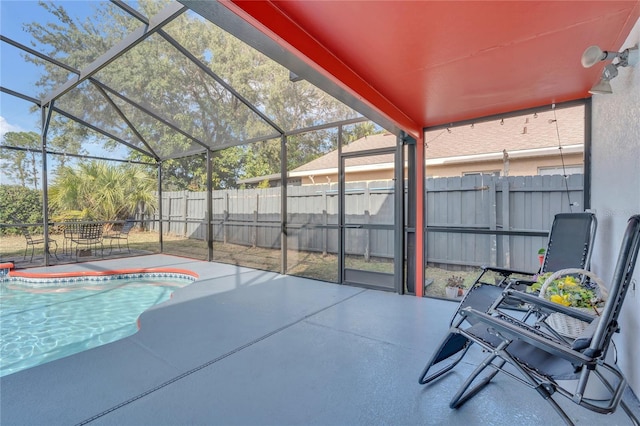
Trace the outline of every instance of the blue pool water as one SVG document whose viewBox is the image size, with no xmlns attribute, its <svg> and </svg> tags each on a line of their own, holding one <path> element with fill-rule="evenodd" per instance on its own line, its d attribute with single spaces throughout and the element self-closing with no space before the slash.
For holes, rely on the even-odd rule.
<svg viewBox="0 0 640 426">
<path fill-rule="evenodd" d="M 0 377 L 12 373 L 127 337 L 137 332 L 137 319 L 140 314 L 152 306 L 167 300 L 173 291 L 192 282 L 187 279 L 161 278 L 136 278 L 74 284 L 67 287 L 29 287 L 13 282 L 0 283 Z"/>
</svg>

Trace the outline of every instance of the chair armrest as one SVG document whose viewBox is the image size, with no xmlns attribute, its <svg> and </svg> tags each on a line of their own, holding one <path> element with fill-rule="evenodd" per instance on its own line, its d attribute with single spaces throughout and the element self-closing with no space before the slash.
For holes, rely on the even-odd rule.
<svg viewBox="0 0 640 426">
<path fill-rule="evenodd" d="M 596 316 L 556 303 L 550 301 L 533 294 L 524 293 L 520 291 L 508 289 L 504 293 L 506 299 L 513 300 L 528 304 L 534 309 L 541 312 L 549 314 L 556 313 L 560 313 L 589 323 L 594 320 Z"/>
<path fill-rule="evenodd" d="M 512 284 L 513 285 L 523 285 L 530 286 L 536 283 L 538 281 L 533 280 L 521 279 L 517 279 L 515 278 L 510 281 Z"/>
<path fill-rule="evenodd" d="M 551 354 L 567 360 L 575 364 L 581 364 L 594 365 L 597 360 L 571 348 L 568 344 L 561 342 L 551 336 L 540 331 L 526 324 L 510 318 L 499 316 L 492 316 L 476 310 L 472 308 L 468 307 L 460 311 L 461 315 L 469 320 L 471 317 L 471 322 L 477 322 L 485 324 L 490 329 L 492 329 L 504 339 L 511 340 L 520 340 L 539 348 Z M 464 330 L 460 330 L 464 335 L 468 335 Z M 473 338 L 470 334 L 468 337 Z"/>
<path fill-rule="evenodd" d="M 507 276 L 515 274 L 534 276 L 535 272 L 522 271 L 503 268 L 494 267 L 486 266 L 482 266 L 482 268 L 485 272 L 488 271 L 496 272 L 506 277 Z"/>
</svg>

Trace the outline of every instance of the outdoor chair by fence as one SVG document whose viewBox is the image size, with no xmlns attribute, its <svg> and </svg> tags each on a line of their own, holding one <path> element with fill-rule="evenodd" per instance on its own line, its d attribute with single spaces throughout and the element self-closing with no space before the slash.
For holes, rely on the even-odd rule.
<svg viewBox="0 0 640 426">
<path fill-rule="evenodd" d="M 29 231 L 27 227 L 21 227 L 21 230 L 26 240 L 26 245 L 24 254 L 22 259 L 26 259 L 26 255 L 30 246 L 31 248 L 31 256 L 30 261 L 33 261 L 34 251 L 36 246 L 41 245 L 44 247 L 45 243 L 44 237 L 38 238 L 33 238 Z M 53 244 L 55 246 L 54 255 L 57 260 L 57 244 L 56 240 L 49 238 L 49 245 Z"/>
<path fill-rule="evenodd" d="M 567 424 L 573 424 L 570 418 L 554 397 L 559 395 L 584 408 L 603 414 L 613 413 L 619 404 L 635 425 L 640 424 L 633 411 L 622 399 L 628 383 L 615 364 L 615 353 L 615 348 L 610 348 L 613 333 L 619 332 L 620 326 L 618 319 L 627 291 L 632 282 L 632 277 L 640 246 L 640 214 L 629 219 L 609 290 L 609 296 L 600 316 L 585 314 L 578 310 L 555 303 L 534 295 L 508 288 L 494 303 L 488 313 L 467 306 L 460 313 L 461 318 L 452 326 L 451 333 L 462 336 L 482 347 L 489 355 L 473 372 L 450 402 L 450 408 L 457 408 L 474 396 L 500 372 L 533 389 L 552 406 Z M 569 342 L 545 332 L 546 328 L 539 325 L 549 315 L 558 313 L 590 323 L 580 336 Z M 515 299 L 527 304 L 539 320 L 534 324 L 526 323 L 510 315 L 502 303 L 508 299 Z M 488 373 L 480 378 L 481 373 L 489 367 Z M 474 324 L 465 328 L 465 324 Z"/>
<path fill-rule="evenodd" d="M 71 252 L 72 248 L 72 241 L 78 236 L 80 232 L 81 224 L 78 220 L 70 220 L 63 225 L 63 253 Z"/>
<path fill-rule="evenodd" d="M 121 225 L 120 229 L 112 233 L 103 235 L 103 239 L 109 241 L 109 254 L 111 254 L 113 247 L 114 241 L 117 241 L 118 249 L 122 251 L 121 242 L 123 240 L 126 244 L 126 248 L 130 254 L 129 240 L 128 242 L 130 230 L 135 226 L 135 221 L 127 220 Z"/>
<path fill-rule="evenodd" d="M 81 224 L 78 234 L 74 235 L 71 241 L 75 245 L 75 254 L 77 259 L 80 250 L 83 250 L 79 247 L 86 247 L 86 249 L 91 250 L 92 246 L 96 251 L 100 247 L 102 257 L 104 249 L 103 244 L 103 223 L 91 223 L 89 224 Z"/>
<path fill-rule="evenodd" d="M 597 226 L 595 215 L 591 213 L 560 213 L 555 216 L 549 235 L 545 257 L 539 273 L 552 272 L 568 268 L 589 269 L 591 254 Z M 535 281 L 519 278 L 512 278 L 513 275 L 533 276 L 536 272 L 526 272 L 494 267 L 484 267 L 482 271 L 461 302 L 456 312 L 451 319 L 450 327 L 459 319 L 461 310 L 468 307 L 481 311 L 486 312 L 507 287 L 523 290 L 526 285 L 532 285 Z M 436 379 L 456 366 L 464 356 L 473 342 L 459 333 L 449 332 L 428 361 L 419 378 L 419 384 L 426 384 Z M 486 281 L 487 272 L 495 272 L 499 277 L 498 283 Z M 433 367 L 437 370 L 429 374 Z"/>
</svg>

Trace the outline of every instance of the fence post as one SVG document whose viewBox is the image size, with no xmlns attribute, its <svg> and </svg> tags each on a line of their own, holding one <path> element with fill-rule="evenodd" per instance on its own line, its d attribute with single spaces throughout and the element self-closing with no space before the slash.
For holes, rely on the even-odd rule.
<svg viewBox="0 0 640 426">
<path fill-rule="evenodd" d="M 327 188 L 324 188 L 322 194 L 322 199 L 324 208 L 323 211 L 323 256 L 327 256 L 328 244 L 328 213 Z"/>
<path fill-rule="evenodd" d="M 229 219 L 229 194 L 226 190 L 224 194 L 225 196 L 225 207 L 223 213 L 223 219 L 222 223 L 223 233 L 223 244 L 227 244 L 228 240 L 228 235 L 227 222 Z"/>
<path fill-rule="evenodd" d="M 186 239 L 188 232 L 188 218 L 189 220 L 188 211 L 188 199 L 189 201 L 188 192 L 184 191 L 183 197 L 184 207 L 184 220 L 183 235 Z"/>
<path fill-rule="evenodd" d="M 171 230 L 171 226 L 172 206 L 172 199 L 170 194 L 168 194 L 167 198 L 167 202 L 168 206 L 167 207 L 167 211 L 166 215 L 163 215 L 166 217 L 168 221 L 167 223 L 167 227 L 162 230 L 167 234 L 172 231 Z"/>
<path fill-rule="evenodd" d="M 509 203 L 510 195 L 509 193 L 510 189 L 509 181 L 509 177 L 504 177 L 502 184 L 502 213 L 503 231 L 508 231 L 510 228 L 510 207 Z M 510 243 L 511 237 L 508 235 L 504 235 L 503 238 L 504 262 L 504 267 L 509 268 L 510 266 Z"/>
<path fill-rule="evenodd" d="M 259 194 L 260 193 L 256 192 L 255 197 L 255 208 L 253 216 L 253 228 L 252 243 L 252 247 L 255 248 L 257 247 L 258 229 L 258 222 L 259 200 Z"/>
<path fill-rule="evenodd" d="M 367 182 L 364 191 L 364 204 L 366 205 L 366 209 L 364 212 L 364 221 L 366 225 L 370 224 L 370 207 L 371 203 L 370 198 L 370 187 L 369 189 L 370 182 Z M 364 258 L 366 262 L 370 262 L 371 240 L 371 231 L 367 226 L 365 229 L 365 241 Z"/>
<path fill-rule="evenodd" d="M 497 228 L 497 205 L 496 182 L 498 178 L 492 177 L 489 185 L 487 207 L 489 214 L 489 226 L 490 230 L 495 231 Z M 489 238 L 490 244 L 489 250 L 490 256 L 490 266 L 499 266 L 497 263 L 497 250 L 498 240 L 497 235 L 493 234 Z"/>
</svg>

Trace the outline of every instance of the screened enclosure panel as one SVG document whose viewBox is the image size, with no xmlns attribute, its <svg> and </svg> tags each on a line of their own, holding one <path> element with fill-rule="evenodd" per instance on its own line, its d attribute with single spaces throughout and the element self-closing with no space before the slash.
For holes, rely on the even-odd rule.
<svg viewBox="0 0 640 426">
<path fill-rule="evenodd" d="M 140 22 L 110 2 L 104 1 L 58 1 L 45 4 L 46 9 L 41 6 L 35 1 L 3 1 L 1 26 L 3 35 L 76 69 L 80 70 L 90 64 L 129 35 L 136 28 L 140 26 Z M 72 37 L 62 38 L 47 37 L 47 31 L 43 26 L 45 21 L 52 21 L 62 30 L 71 29 Z M 45 91 L 50 90 L 67 81 L 66 72 L 59 73 L 52 69 L 48 75 Z M 53 46 L 41 43 L 33 34 L 42 34 L 48 41 L 56 40 L 64 45 Z M 32 34 L 22 27 L 24 23 L 37 23 Z M 111 19 L 98 19 L 97 17 L 109 16 Z M 47 13 L 46 8 L 58 14 Z M 64 13 L 58 10 L 60 7 L 64 8 Z"/>
<path fill-rule="evenodd" d="M 41 65 L 45 62 L 36 56 L 22 50 L 6 42 L 0 43 L 0 66 L 1 86 L 5 88 L 19 93 L 28 97 L 37 99 L 43 90 L 38 88 L 39 80 L 42 73 Z M 56 73 L 62 75 L 65 81 L 75 74 L 52 64 L 51 68 Z M 10 104 L 3 102 L 2 106 L 3 116 L 10 112 Z M 4 28 L 2 28 L 2 35 L 4 35 Z"/>
<path fill-rule="evenodd" d="M 39 109 L 34 111 L 34 104 L 30 102 L 0 91 L 1 123 L 2 136 L 8 132 L 27 132 L 32 131 L 40 134 L 41 124 L 41 117 Z M 1 144 L 8 144 L 2 137 Z"/>
<path fill-rule="evenodd" d="M 294 81 L 288 70 L 190 10 L 168 20 L 159 31 L 148 36 L 141 32 L 154 17 L 173 2 L 133 1 L 119 2 L 56 2 L 39 7 L 35 2 L 4 2 L 2 35 L 42 54 L 45 58 L 21 52 L 5 39 L 2 44 L 2 86 L 33 99 L 52 99 L 59 113 L 85 122 L 97 132 L 129 147 L 160 159 L 183 157 L 202 152 L 207 148 L 215 150 L 279 136 L 284 133 L 358 117 L 357 113 L 305 81 Z M 68 90 L 64 90 L 83 71 L 91 72 L 91 77 Z M 21 64 L 20 73 L 12 72 L 14 64 Z M 57 122 L 52 122 L 52 130 L 62 131 Z M 109 142 L 101 148 L 110 151 Z M 139 41 L 131 37 L 138 33 Z M 58 61 L 68 68 L 50 61 Z"/>
<path fill-rule="evenodd" d="M 189 10 L 164 28 L 168 34 L 186 48 L 247 100 L 283 130 L 288 131 L 359 117 L 359 114 L 304 80 L 297 80 L 290 74 L 289 70 L 215 25 Z M 260 134 L 249 134 L 250 138 Z"/>
<path fill-rule="evenodd" d="M 60 155 L 54 155 L 53 158 L 68 156 L 70 158 L 75 155 L 94 157 L 101 159 L 105 159 L 118 160 L 127 159 L 145 162 L 154 162 L 153 158 L 130 148 L 126 145 L 117 142 L 101 133 L 91 129 L 73 119 L 54 111 L 52 115 L 50 128 L 47 137 L 47 151 Z M 55 162 L 51 167 L 55 168 Z"/>
<path fill-rule="evenodd" d="M 85 81 L 75 88 L 71 90 L 55 101 L 54 108 L 58 109 L 60 115 L 66 114 L 67 118 L 75 117 L 98 129 L 104 130 L 107 135 L 102 134 L 97 140 L 82 142 L 87 143 L 98 142 L 98 145 L 112 145 L 119 139 L 143 150 L 151 156 L 152 152 L 145 147 L 142 142 L 131 130 L 119 114 L 114 105 L 107 100 L 106 96 L 89 81 Z M 64 131 L 64 125 L 55 119 L 51 127 L 51 131 L 58 132 Z"/>
<path fill-rule="evenodd" d="M 275 130 L 264 122 L 261 118 L 246 105 L 237 99 L 234 95 L 168 42 L 158 35 L 153 35 L 123 55 L 96 75 L 97 79 L 157 115 L 202 143 L 214 149 L 237 145 L 248 139 L 273 135 Z"/>
</svg>

